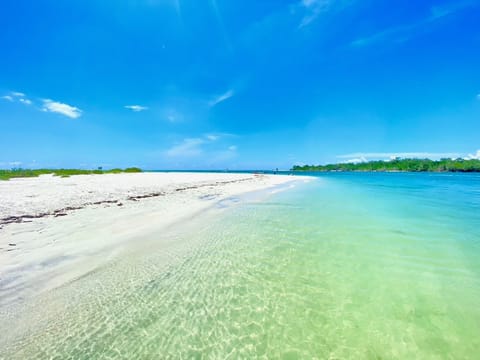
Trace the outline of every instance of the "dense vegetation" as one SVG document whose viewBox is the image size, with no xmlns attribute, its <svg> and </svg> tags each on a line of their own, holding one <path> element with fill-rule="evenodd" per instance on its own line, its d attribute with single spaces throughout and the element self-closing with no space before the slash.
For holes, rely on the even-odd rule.
<svg viewBox="0 0 480 360">
<path fill-rule="evenodd" d="M 293 171 L 370 171 L 393 172 L 399 171 L 402 172 L 480 172 L 480 160 L 473 159 L 469 160 L 464 159 L 443 159 L 439 160 L 421 159 L 396 159 L 389 161 L 373 161 L 357 163 L 346 163 L 323 165 L 311 165 L 299 166 L 297 165 L 292 168 Z"/>
<path fill-rule="evenodd" d="M 19 169 L 4 170 L 0 170 L 0 180 L 8 180 L 12 178 L 33 177 L 37 177 L 43 174 L 52 174 L 56 176 L 64 177 L 68 177 L 72 175 L 102 174 L 115 173 L 131 173 L 142 172 L 141 168 L 131 167 L 130 168 L 122 169 L 117 168 L 109 170 L 104 170 L 100 169 L 96 170 L 66 169 L 37 169 L 33 170 L 25 169 L 17 168 Z"/>
</svg>

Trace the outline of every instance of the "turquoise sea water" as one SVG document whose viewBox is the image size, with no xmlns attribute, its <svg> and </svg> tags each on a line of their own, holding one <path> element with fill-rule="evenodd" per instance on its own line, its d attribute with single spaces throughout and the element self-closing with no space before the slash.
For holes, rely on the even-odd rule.
<svg viewBox="0 0 480 360">
<path fill-rule="evenodd" d="M 353 173 L 349 174 L 320 174 L 316 180 L 269 196 L 261 201 L 251 200 L 240 203 L 216 216 L 202 216 L 186 228 L 144 239 L 118 259 L 76 281 L 49 293 L 14 312 L 2 315 L 0 358 L 148 359 L 224 358 L 341 359 L 479 359 L 480 349 L 480 174 L 385 174 Z"/>
</svg>

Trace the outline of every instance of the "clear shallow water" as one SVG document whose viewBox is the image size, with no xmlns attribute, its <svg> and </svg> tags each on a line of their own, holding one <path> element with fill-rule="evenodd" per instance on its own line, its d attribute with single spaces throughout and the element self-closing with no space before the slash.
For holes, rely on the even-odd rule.
<svg viewBox="0 0 480 360">
<path fill-rule="evenodd" d="M 0 353 L 5 358 L 240 358 L 401 359 L 476 359 L 480 343 L 480 176 L 440 174 L 361 174 L 322 174 L 318 180 L 272 196 L 266 201 L 239 205 L 216 220 L 209 219 L 177 233 L 154 235 L 113 263 L 41 298 L 17 312 L 2 314 Z"/>
</svg>

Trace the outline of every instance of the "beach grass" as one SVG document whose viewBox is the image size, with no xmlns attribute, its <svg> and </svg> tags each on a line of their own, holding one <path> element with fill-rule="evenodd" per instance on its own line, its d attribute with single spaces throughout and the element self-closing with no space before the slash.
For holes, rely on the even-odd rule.
<svg viewBox="0 0 480 360">
<path fill-rule="evenodd" d="M 133 167 L 124 169 L 116 168 L 108 170 L 98 169 L 94 170 L 74 169 L 24 169 L 18 168 L 7 170 L 0 170 L 0 180 L 8 180 L 14 178 L 39 177 L 38 176 L 46 174 L 52 174 L 56 176 L 64 177 L 68 177 L 74 175 L 106 174 L 127 173 L 135 173 L 142 172 L 141 168 Z"/>
</svg>

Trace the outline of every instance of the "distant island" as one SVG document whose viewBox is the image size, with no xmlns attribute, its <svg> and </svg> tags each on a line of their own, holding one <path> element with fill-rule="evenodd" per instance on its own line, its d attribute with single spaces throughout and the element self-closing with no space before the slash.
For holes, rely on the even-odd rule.
<svg viewBox="0 0 480 360">
<path fill-rule="evenodd" d="M 372 161 L 356 163 L 343 163 L 323 165 L 305 165 L 301 166 L 297 165 L 293 166 L 292 171 L 312 171 L 331 172 L 335 171 L 346 172 L 350 171 L 377 172 L 480 172 L 480 160 L 474 159 L 464 160 L 466 159 L 443 159 L 439 160 L 421 159 L 403 159 L 397 158 L 389 161 Z"/>
</svg>

